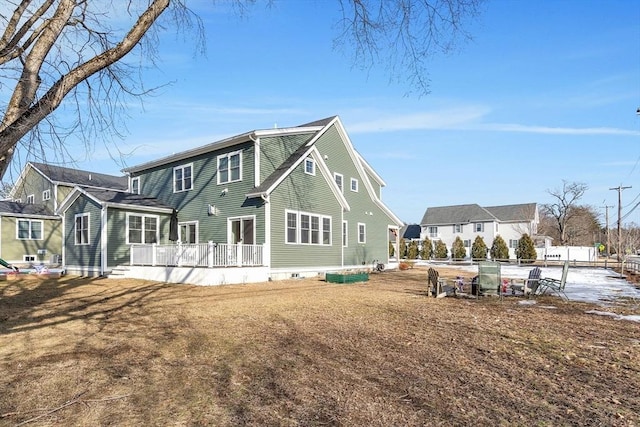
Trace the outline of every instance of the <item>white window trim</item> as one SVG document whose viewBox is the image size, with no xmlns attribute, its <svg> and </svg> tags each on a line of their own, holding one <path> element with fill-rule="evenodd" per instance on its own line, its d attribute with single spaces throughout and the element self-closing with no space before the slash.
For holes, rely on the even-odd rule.
<svg viewBox="0 0 640 427">
<path fill-rule="evenodd" d="M 75 214 L 74 219 L 74 244 L 77 246 L 89 245 L 90 243 L 90 213 L 87 212 L 83 213 Z M 77 218 L 80 217 L 86 217 L 87 219 L 87 242 L 83 243 L 77 241 Z"/>
<path fill-rule="evenodd" d="M 232 240 L 232 232 L 231 225 L 232 221 L 251 219 L 252 221 L 253 227 L 252 234 L 253 232 L 254 241 L 256 241 L 256 215 L 244 215 L 246 216 L 227 217 L 227 241 L 229 244 Z"/>
<path fill-rule="evenodd" d="M 160 219 L 158 215 L 150 215 L 138 213 L 130 213 L 132 212 L 126 214 L 126 227 L 125 231 L 126 235 L 126 245 L 135 244 L 152 244 L 145 241 L 145 218 L 156 218 L 156 234 L 155 238 L 156 242 L 160 242 L 159 236 L 160 228 Z M 142 231 L 141 238 L 142 242 L 131 243 L 129 240 L 129 233 L 130 230 L 129 225 L 131 216 L 137 216 L 142 217 Z"/>
<path fill-rule="evenodd" d="M 305 161 L 304 166 L 304 170 L 305 174 L 311 175 L 314 176 L 316 175 L 316 167 L 315 160 L 311 158 L 306 158 Z M 310 173 L 307 169 L 307 164 L 310 164 L 311 166 L 311 171 Z"/>
<path fill-rule="evenodd" d="M 358 223 L 358 229 L 357 227 L 358 235 L 357 237 L 359 245 L 360 244 L 366 244 L 366 224 L 364 223 Z M 364 239 L 361 240 L 361 235 L 360 230 L 362 226 L 363 230 Z"/>
<path fill-rule="evenodd" d="M 348 221 L 344 220 L 342 222 L 342 231 L 343 247 L 348 247 Z"/>
<path fill-rule="evenodd" d="M 184 241 L 182 234 L 181 236 L 181 227 L 194 224 L 195 226 L 195 240 L 194 244 L 198 244 L 199 240 L 199 221 L 186 221 L 184 222 L 178 222 L 178 237 L 180 242 L 185 243 L 185 239 Z M 128 232 L 127 235 L 128 237 Z"/>
<path fill-rule="evenodd" d="M 350 188 L 352 192 L 358 192 L 359 190 L 359 181 L 355 178 L 351 178 L 350 181 Z M 355 183 L 355 187 L 354 185 Z"/>
<path fill-rule="evenodd" d="M 193 189 L 194 176 L 194 172 L 193 163 L 184 164 L 179 166 L 174 167 L 172 172 L 173 192 L 177 193 L 189 191 Z M 175 173 L 177 169 L 182 169 L 182 183 L 183 189 L 179 190 L 176 189 L 176 182 Z M 184 169 L 189 168 L 191 169 L 190 182 L 190 188 L 185 190 L 184 181 Z"/>
<path fill-rule="evenodd" d="M 285 244 L 296 245 L 299 243 L 299 217 L 298 212 L 290 210 L 285 210 Z M 291 242 L 289 240 L 289 226 L 288 222 L 289 214 L 294 215 L 296 219 L 295 232 L 295 241 Z"/>
<path fill-rule="evenodd" d="M 45 190 L 44 190 L 42 194 L 42 200 L 45 201 L 50 200 L 51 196 L 51 190 L 49 189 Z"/>
<path fill-rule="evenodd" d="M 334 181 L 339 188 L 342 193 L 344 193 L 344 177 L 342 174 L 335 172 L 334 175 Z M 336 180 L 337 177 L 340 177 L 341 184 L 339 186 Z"/>
<path fill-rule="evenodd" d="M 140 177 L 132 177 L 131 179 L 130 188 L 130 192 L 133 194 L 140 194 Z M 135 193 L 134 190 L 134 182 L 137 182 L 137 190 Z M 174 193 L 175 191 L 175 174 L 173 178 L 174 180 Z M 192 175 L 193 173 L 193 168 L 192 170 Z M 192 180 L 193 182 L 193 177 Z"/>
<path fill-rule="evenodd" d="M 322 246 L 333 246 L 333 218 L 327 215 L 317 214 L 303 211 L 285 210 L 284 220 L 285 222 L 284 241 L 286 245 Z M 288 233 L 289 229 L 288 224 L 288 214 L 292 214 L 296 215 L 296 242 L 288 242 Z M 310 223 L 309 233 L 309 242 L 302 243 L 301 234 L 302 229 L 301 226 L 301 215 L 308 215 Z M 319 234 L 318 243 L 312 243 L 312 234 L 311 222 L 313 217 L 318 218 L 319 226 L 318 232 Z M 329 243 L 324 243 L 324 219 L 329 219 Z"/>
<path fill-rule="evenodd" d="M 42 220 L 24 219 L 17 219 L 16 224 L 16 240 L 44 240 L 44 223 Z M 19 222 L 28 222 L 29 225 L 28 230 L 28 238 L 23 238 L 19 237 Z M 30 236 L 32 236 L 32 228 L 31 223 L 40 223 L 40 229 L 41 235 L 39 239 L 34 239 Z"/>
<path fill-rule="evenodd" d="M 474 232 L 479 233 L 485 232 L 484 231 L 484 223 L 474 223 Z M 478 225 L 480 226 L 480 230 L 478 230 Z"/>
<path fill-rule="evenodd" d="M 218 185 L 242 181 L 243 173 L 243 167 L 242 150 L 235 151 L 217 156 L 217 183 Z M 230 158 L 235 155 L 239 155 L 239 178 L 234 180 L 231 179 L 231 168 L 229 167 L 230 163 Z M 225 181 L 221 181 L 220 166 L 220 160 L 223 158 L 227 158 L 228 170 L 227 168 L 229 180 Z"/>
<path fill-rule="evenodd" d="M 31 194 L 27 196 L 26 201 L 27 204 L 34 204 L 35 202 L 35 195 L 33 194 Z"/>
</svg>

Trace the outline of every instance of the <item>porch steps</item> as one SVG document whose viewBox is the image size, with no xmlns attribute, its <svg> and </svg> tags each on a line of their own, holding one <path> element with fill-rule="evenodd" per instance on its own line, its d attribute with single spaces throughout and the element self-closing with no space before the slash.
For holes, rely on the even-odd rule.
<svg viewBox="0 0 640 427">
<path fill-rule="evenodd" d="M 114 267 L 108 275 L 107 277 L 111 279 L 115 279 L 122 278 L 126 277 L 126 272 L 130 271 L 129 270 L 128 266 L 123 265 L 119 265 L 119 266 Z"/>
</svg>

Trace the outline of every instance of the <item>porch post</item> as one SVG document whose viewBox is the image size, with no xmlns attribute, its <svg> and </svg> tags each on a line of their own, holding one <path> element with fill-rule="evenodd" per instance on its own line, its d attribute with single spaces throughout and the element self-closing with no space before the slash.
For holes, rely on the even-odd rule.
<svg viewBox="0 0 640 427">
<path fill-rule="evenodd" d="M 156 266 L 157 262 L 157 243 L 153 243 L 152 246 L 152 263 L 151 261 L 152 266 Z"/>
<path fill-rule="evenodd" d="M 207 248 L 207 264 L 209 268 L 213 268 L 214 254 L 214 248 L 213 241 L 208 241 Z"/>
<path fill-rule="evenodd" d="M 243 242 L 239 241 L 236 246 L 237 251 L 236 255 L 237 265 L 238 267 L 242 267 L 243 263 L 242 256 L 243 251 L 242 248 L 242 243 Z"/>
<path fill-rule="evenodd" d="M 178 267 L 181 267 L 182 263 L 182 241 L 178 241 L 177 246 L 177 261 L 176 263 Z"/>
</svg>

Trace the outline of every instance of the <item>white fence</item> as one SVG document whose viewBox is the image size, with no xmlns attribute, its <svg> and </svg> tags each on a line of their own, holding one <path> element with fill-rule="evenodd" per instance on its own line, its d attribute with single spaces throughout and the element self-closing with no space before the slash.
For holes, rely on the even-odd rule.
<svg viewBox="0 0 640 427">
<path fill-rule="evenodd" d="M 263 245 L 227 244 L 209 242 L 201 244 L 184 244 L 180 243 L 167 245 L 151 244 L 153 245 L 137 244 L 131 245 L 130 260 L 130 265 L 151 266 L 203 267 L 224 267 L 263 266 Z"/>
</svg>

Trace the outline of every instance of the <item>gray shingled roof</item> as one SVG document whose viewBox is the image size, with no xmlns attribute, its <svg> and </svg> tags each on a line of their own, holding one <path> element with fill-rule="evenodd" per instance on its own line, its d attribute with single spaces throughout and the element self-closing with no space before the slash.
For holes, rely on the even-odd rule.
<svg viewBox="0 0 640 427">
<path fill-rule="evenodd" d="M 436 207 L 431 207 L 426 210 L 421 222 L 421 225 L 461 224 L 477 222 L 494 221 L 507 222 L 512 221 L 533 220 L 535 215 L 536 203 L 523 204 L 498 206 L 488 207 L 484 208 L 476 204 Z"/>
<path fill-rule="evenodd" d="M 297 126 L 298 127 L 314 127 L 319 126 L 324 127 L 337 117 L 338 116 L 332 116 L 327 118 L 318 120 L 312 122 Z"/>
<path fill-rule="evenodd" d="M 302 157 L 306 155 L 305 154 L 310 148 L 304 143 L 295 151 L 258 186 L 250 194 L 257 194 L 266 192 L 276 182 L 290 169 L 292 165 Z"/>
<path fill-rule="evenodd" d="M 421 226 L 417 224 L 408 224 L 410 225 L 406 225 L 401 228 L 400 233 L 401 237 L 405 239 L 419 239 L 420 237 L 421 230 Z"/>
<path fill-rule="evenodd" d="M 36 204 L 29 204 L 20 202 L 8 201 L 0 201 L 0 213 L 10 214 L 29 215 L 35 215 L 54 216 L 53 212 L 44 205 Z"/>
<path fill-rule="evenodd" d="M 101 202 L 112 203 L 135 206 L 157 208 L 168 209 L 172 209 L 172 207 L 167 205 L 163 202 L 155 198 L 143 195 L 125 192 L 99 189 L 85 189 L 86 192 Z"/>
<path fill-rule="evenodd" d="M 90 187 L 109 188 L 117 190 L 128 190 L 128 178 L 125 176 L 117 176 L 70 168 L 34 162 L 30 162 L 33 166 L 54 182 L 58 182 L 73 185 L 78 185 L 84 187 Z"/>
<path fill-rule="evenodd" d="M 504 222 L 528 220 L 535 220 L 536 203 L 529 203 L 527 204 L 522 204 L 498 206 L 486 207 L 485 209 L 490 212 L 501 221 Z"/>
</svg>

